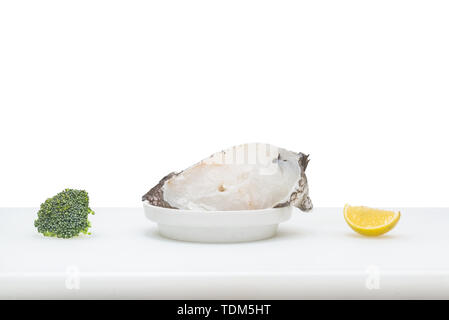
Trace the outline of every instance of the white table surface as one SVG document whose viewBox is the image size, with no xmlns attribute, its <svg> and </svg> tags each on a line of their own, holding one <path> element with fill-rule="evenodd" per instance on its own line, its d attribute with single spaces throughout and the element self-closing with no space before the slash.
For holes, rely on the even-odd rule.
<svg viewBox="0 0 449 320">
<path fill-rule="evenodd" d="M 449 298 L 449 208 L 431 209 L 418 208 L 402 209 L 401 221 L 389 234 L 376 238 L 366 238 L 355 233 L 345 224 L 341 208 L 316 208 L 310 213 L 295 213 L 292 219 L 280 225 L 279 233 L 275 238 L 255 242 L 227 244 L 206 244 L 182 242 L 165 239 L 158 235 L 157 226 L 145 218 L 141 208 L 96 208 L 96 215 L 91 217 L 92 235 L 69 239 L 46 238 L 36 232 L 33 224 L 37 210 L 30 208 L 0 208 L 0 298 L 56 299 L 103 298 L 148 299 L 156 298 L 169 299 L 242 299 L 375 298 Z"/>
</svg>

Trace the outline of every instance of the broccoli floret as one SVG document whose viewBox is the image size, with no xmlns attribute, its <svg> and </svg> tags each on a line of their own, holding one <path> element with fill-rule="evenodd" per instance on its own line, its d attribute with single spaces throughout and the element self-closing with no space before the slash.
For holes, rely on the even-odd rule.
<svg viewBox="0 0 449 320">
<path fill-rule="evenodd" d="M 42 203 L 38 212 L 38 217 L 35 221 L 34 224 L 38 231 L 39 232 L 46 236 L 62 238 L 71 238 L 80 234 L 80 233 L 89 234 L 88 230 L 91 225 L 88 219 L 88 214 L 95 214 L 89 207 L 89 202 L 88 193 L 83 190 L 66 189 Z"/>
</svg>

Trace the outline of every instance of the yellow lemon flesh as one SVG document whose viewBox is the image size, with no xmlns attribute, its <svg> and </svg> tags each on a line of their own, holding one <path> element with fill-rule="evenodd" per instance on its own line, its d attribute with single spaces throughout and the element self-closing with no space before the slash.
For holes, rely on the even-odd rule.
<svg viewBox="0 0 449 320">
<path fill-rule="evenodd" d="M 346 204 L 344 208 L 344 217 L 349 226 L 355 231 L 366 236 L 379 236 L 391 230 L 396 225 L 400 218 L 400 211 L 397 212 L 370 208 L 362 206 L 351 206 Z"/>
</svg>

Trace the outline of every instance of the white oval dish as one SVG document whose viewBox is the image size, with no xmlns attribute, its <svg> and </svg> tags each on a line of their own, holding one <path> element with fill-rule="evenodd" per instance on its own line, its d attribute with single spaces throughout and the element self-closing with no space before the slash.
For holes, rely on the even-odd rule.
<svg viewBox="0 0 449 320">
<path fill-rule="evenodd" d="M 159 232 L 162 236 L 176 240 L 198 242 L 240 242 L 260 240 L 270 238 L 276 235 L 279 223 L 288 220 L 291 216 L 293 208 L 289 206 L 281 208 L 275 208 L 256 210 L 226 211 L 211 211 L 185 210 L 165 208 L 151 205 L 147 201 L 143 201 L 144 211 L 147 218 L 152 221 L 158 224 Z"/>
</svg>

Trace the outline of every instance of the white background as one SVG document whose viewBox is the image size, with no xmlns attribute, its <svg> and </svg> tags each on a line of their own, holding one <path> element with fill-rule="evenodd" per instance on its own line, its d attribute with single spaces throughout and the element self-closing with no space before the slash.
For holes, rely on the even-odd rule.
<svg viewBox="0 0 449 320">
<path fill-rule="evenodd" d="M 90 192 L 92 206 L 140 206 L 140 197 L 165 174 L 182 169 L 214 152 L 233 145 L 248 142 L 266 142 L 312 155 L 308 171 L 312 200 L 316 206 L 342 206 L 345 202 L 378 206 L 448 206 L 449 158 L 447 111 L 449 104 L 449 2 L 445 1 L 209 1 L 16 1 L 0 1 L 0 206 L 36 206 L 65 187 L 84 188 Z"/>
</svg>

